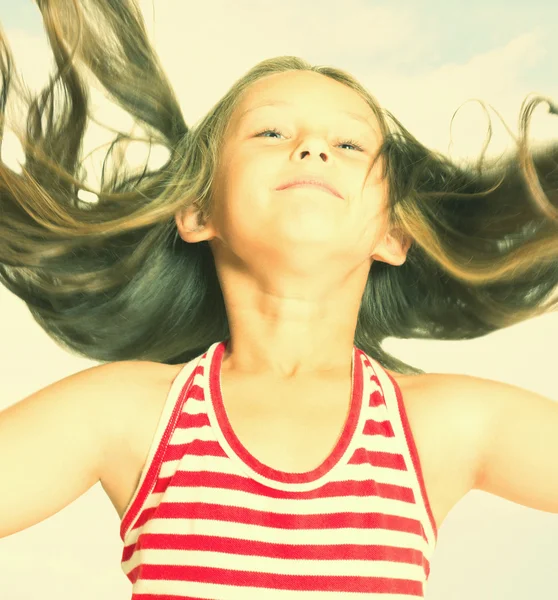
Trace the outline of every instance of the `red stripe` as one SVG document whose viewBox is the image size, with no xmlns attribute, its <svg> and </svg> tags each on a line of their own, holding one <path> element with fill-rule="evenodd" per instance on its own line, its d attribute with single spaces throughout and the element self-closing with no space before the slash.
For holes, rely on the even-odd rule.
<svg viewBox="0 0 558 600">
<path fill-rule="evenodd" d="M 121 562 L 124 563 L 130 560 L 132 557 L 135 551 L 138 544 L 139 543 L 134 543 L 124 547 L 122 553 Z M 142 534 L 141 538 L 144 534 Z"/>
<path fill-rule="evenodd" d="M 344 499 L 351 496 L 365 498 L 379 497 L 396 500 L 408 503 L 415 503 L 413 489 L 394 484 L 380 483 L 372 480 L 356 481 L 350 480 L 329 482 L 320 488 L 306 491 L 287 491 L 270 488 L 244 476 L 210 471 L 177 471 L 172 477 L 172 487 L 182 487 L 186 488 L 201 487 L 240 491 L 277 499 L 309 500 L 319 498 L 337 498 Z M 168 478 L 160 478 L 158 485 L 163 489 L 168 485 Z"/>
<path fill-rule="evenodd" d="M 159 507 L 150 507 L 152 508 L 147 508 L 143 510 L 138 518 L 134 524 L 131 530 L 134 530 L 144 525 L 153 515 L 157 511 L 159 511 Z"/>
<path fill-rule="evenodd" d="M 384 398 L 382 394 L 379 390 L 374 390 L 370 395 L 369 403 L 369 407 L 376 407 L 380 406 L 385 405 Z M 375 375 L 369 379 L 380 385 L 378 380 Z"/>
<path fill-rule="evenodd" d="M 176 428 L 179 429 L 200 428 L 206 426 L 210 427 L 210 422 L 207 413 L 203 412 L 193 414 L 185 411 L 181 413 L 177 422 Z M 191 396 L 189 396 L 189 400 L 192 400 Z"/>
<path fill-rule="evenodd" d="M 379 435 L 391 438 L 395 436 L 392 426 L 389 420 L 381 421 L 376 421 L 372 419 L 368 419 L 365 424 L 363 430 L 363 435 Z"/>
<path fill-rule="evenodd" d="M 270 512 L 245 508 L 198 502 L 186 503 L 163 503 L 156 508 L 145 509 L 134 527 L 139 527 L 144 523 L 156 512 L 156 517 L 163 519 L 194 519 L 213 520 L 291 530 L 311 530 L 330 529 L 335 530 L 347 528 L 364 529 L 379 529 L 404 532 L 418 535 L 422 537 L 422 526 L 419 520 L 376 512 L 362 513 L 341 512 L 326 514 L 305 514 L 299 515 L 274 513 Z"/>
<path fill-rule="evenodd" d="M 215 552 L 238 555 L 263 557 L 279 559 L 318 560 L 334 560 L 345 561 L 354 560 L 377 561 L 387 561 L 418 565 L 422 565 L 424 561 L 423 553 L 419 550 L 383 545 L 337 544 L 327 545 L 305 544 L 284 544 L 215 536 L 184 534 L 152 534 L 144 533 L 138 543 L 138 549 L 177 550 Z"/>
<path fill-rule="evenodd" d="M 358 448 L 353 454 L 348 464 L 369 464 L 373 466 L 393 469 L 402 471 L 406 471 L 407 469 L 403 456 L 401 454 L 397 454 L 380 451 L 370 451 L 363 448 Z"/>
<path fill-rule="evenodd" d="M 184 581 L 236 586 L 240 587 L 298 591 L 312 591 L 409 594 L 408 595 L 422 597 L 423 587 L 421 583 L 416 581 L 379 577 L 283 575 L 272 573 L 264 573 L 249 571 L 238 571 L 209 567 L 165 565 L 153 565 L 145 564 L 138 567 L 133 571 L 141 569 L 141 580 Z M 131 576 L 137 579 L 137 574 L 132 572 Z"/>
<path fill-rule="evenodd" d="M 198 384 L 194 383 L 191 387 L 189 393 L 189 399 L 196 401 L 200 401 L 204 402 L 205 398 L 203 388 Z M 205 373 L 204 368 L 199 364 L 197 365 L 193 373 L 193 376 L 199 375 L 203 377 Z"/>
<path fill-rule="evenodd" d="M 207 441 L 197 439 L 190 442 L 179 444 L 169 444 L 164 458 L 164 462 L 179 460 L 186 455 L 207 456 L 227 458 L 227 455 L 218 442 L 213 440 Z"/>
</svg>

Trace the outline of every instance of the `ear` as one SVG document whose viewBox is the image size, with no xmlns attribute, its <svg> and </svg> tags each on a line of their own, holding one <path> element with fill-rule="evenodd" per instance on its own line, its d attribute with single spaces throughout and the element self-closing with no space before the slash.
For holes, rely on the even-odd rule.
<svg viewBox="0 0 558 600">
<path fill-rule="evenodd" d="M 407 254 L 413 240 L 404 232 L 400 229 L 388 230 L 383 239 L 370 257 L 376 260 L 390 264 L 394 266 L 400 266 L 405 262 Z"/>
<path fill-rule="evenodd" d="M 191 243 L 195 243 L 211 239 L 215 236 L 215 232 L 210 222 L 208 222 L 204 225 L 199 223 L 199 214 L 197 209 L 193 205 L 181 210 L 175 214 L 175 221 L 179 235 L 186 242 Z"/>
</svg>

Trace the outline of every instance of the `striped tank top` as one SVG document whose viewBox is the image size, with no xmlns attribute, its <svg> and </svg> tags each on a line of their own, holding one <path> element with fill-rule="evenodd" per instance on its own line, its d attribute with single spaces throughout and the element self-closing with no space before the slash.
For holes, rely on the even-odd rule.
<svg viewBox="0 0 558 600">
<path fill-rule="evenodd" d="M 225 413 L 220 386 L 221 364 L 228 340 L 213 344 L 205 353 L 185 364 L 172 384 L 137 487 L 122 518 L 120 533 L 124 544 L 121 567 L 132 584 L 132 600 L 171 600 L 198 599 L 227 600 L 344 599 L 410 600 L 423 597 L 438 533 L 426 493 L 417 453 L 398 386 L 379 363 L 354 346 L 352 356 L 352 392 L 348 416 L 334 449 L 319 467 L 306 473 L 289 473 L 270 468 L 253 457 L 236 436 Z"/>
</svg>

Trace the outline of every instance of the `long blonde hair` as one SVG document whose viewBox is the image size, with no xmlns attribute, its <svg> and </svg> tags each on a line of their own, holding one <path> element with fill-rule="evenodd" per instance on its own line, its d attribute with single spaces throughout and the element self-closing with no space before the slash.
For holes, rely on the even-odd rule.
<svg viewBox="0 0 558 600">
<path fill-rule="evenodd" d="M 195 127 L 187 127 L 173 91 L 148 40 L 139 8 L 133 0 L 40 0 L 39 5 L 58 69 L 48 85 L 36 98 L 18 91 L 25 103 L 24 126 L 18 129 L 27 159 L 20 174 L 0 164 L 0 281 L 25 302 L 36 320 L 61 346 L 98 361 L 142 359 L 168 363 L 184 362 L 206 350 L 213 343 L 230 337 L 226 309 L 209 243 L 187 244 L 180 241 L 173 216 L 178 210 L 195 205 L 202 222 L 211 215 L 211 191 L 221 143 L 227 124 L 244 91 L 264 76 L 292 70 L 314 71 L 352 88 L 365 99 L 377 117 L 384 140 L 375 160 L 383 157 L 388 184 L 391 221 L 413 239 L 405 264 L 397 267 L 374 261 L 363 296 L 355 334 L 355 344 L 387 368 L 403 373 L 421 372 L 387 353 L 381 345 L 385 337 L 451 339 L 470 339 L 556 308 L 558 298 L 551 296 L 558 282 L 558 143 L 531 151 L 528 144 L 529 121 L 536 105 L 546 100 L 555 114 L 557 105 L 540 96 L 524 102 L 521 113 L 521 133 L 515 150 L 488 167 L 483 160 L 465 167 L 424 146 L 349 73 L 329 66 L 313 66 L 298 57 L 284 56 L 262 61 L 240 78 Z M 162 168 L 125 173 L 113 150 L 131 137 L 120 133 L 106 154 L 100 190 L 90 190 L 84 183 L 81 151 L 91 103 L 81 70 L 84 66 L 149 135 L 150 143 L 165 145 L 170 156 Z M 16 79 L 9 47 L 2 36 L 0 54 L 3 83 L 0 105 L 3 128 L 8 92 Z M 84 203 L 77 195 L 83 189 L 97 193 L 97 203 Z"/>
</svg>

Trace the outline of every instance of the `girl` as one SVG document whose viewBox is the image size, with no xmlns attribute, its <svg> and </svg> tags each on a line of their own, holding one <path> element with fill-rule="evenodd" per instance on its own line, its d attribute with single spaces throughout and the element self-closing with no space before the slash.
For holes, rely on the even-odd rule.
<svg viewBox="0 0 558 600">
<path fill-rule="evenodd" d="M 122 568 L 133 584 L 133 599 L 343 597 L 395 599 L 423 597 L 438 529 L 451 508 L 471 489 L 480 489 L 536 509 L 558 513 L 558 408 L 552 401 L 512 386 L 461 375 L 427 374 L 390 356 L 380 345 L 387 336 L 456 339 L 476 337 L 556 308 L 555 288 L 558 282 L 557 146 L 529 150 L 528 127 L 532 110 L 547 98 L 524 103 L 518 150 L 497 164 L 460 167 L 422 145 L 349 74 L 287 56 L 263 61 L 242 77 L 195 128 L 188 127 L 148 40 L 137 6 L 130 0 L 39 2 L 58 72 L 42 95 L 27 100 L 26 126 L 19 128 L 27 159 L 21 173 L 0 167 L 0 275 L 5 286 L 26 302 L 38 323 L 64 347 L 105 364 L 65 378 L 0 413 L 0 465 L 4 486 L 0 501 L 0 536 L 11 535 L 51 516 L 99 481 L 121 517 Z M 87 88 L 78 62 L 82 62 L 145 130 L 150 142 L 165 145 L 170 156 L 163 168 L 126 173 L 114 151 L 123 134 L 108 151 L 96 203 L 85 202 L 80 149 L 89 120 Z M 2 43 L 3 114 L 14 75 L 8 47 Z M 516 444 L 519 426 L 524 444 Z"/>
</svg>

